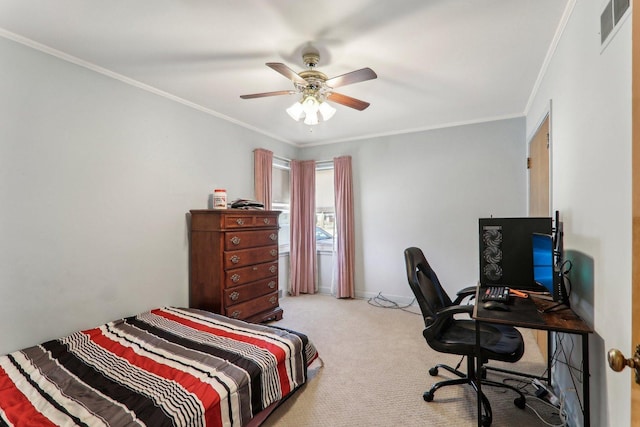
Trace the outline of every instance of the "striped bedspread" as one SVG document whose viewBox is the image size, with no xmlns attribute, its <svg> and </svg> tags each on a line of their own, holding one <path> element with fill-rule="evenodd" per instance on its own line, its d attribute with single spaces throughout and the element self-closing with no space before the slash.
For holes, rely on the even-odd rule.
<svg viewBox="0 0 640 427">
<path fill-rule="evenodd" d="M 161 308 L 112 322 L 0 357 L 0 425 L 19 426 L 75 425 L 86 426 L 245 426 L 256 413 L 291 393 L 306 381 L 307 367 L 317 356 L 315 348 L 303 334 L 267 326 L 251 324 L 195 309 Z"/>
</svg>

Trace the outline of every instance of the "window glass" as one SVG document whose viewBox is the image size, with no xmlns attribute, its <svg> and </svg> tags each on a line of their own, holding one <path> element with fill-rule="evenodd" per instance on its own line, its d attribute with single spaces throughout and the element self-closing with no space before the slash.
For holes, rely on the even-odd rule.
<svg viewBox="0 0 640 427">
<path fill-rule="evenodd" d="M 317 164 L 316 171 L 316 247 L 317 251 L 332 251 L 334 247 L 335 223 L 334 190 L 334 177 L 333 162 L 323 162 Z"/>
<path fill-rule="evenodd" d="M 315 231 L 317 251 L 321 252 L 332 251 L 334 247 L 335 223 L 334 192 L 334 181 L 333 161 L 327 162 L 318 162 L 316 166 L 316 227 Z M 288 253 L 290 248 L 290 161 L 274 157 L 272 173 L 272 209 L 281 211 L 279 218 L 279 253 Z"/>
<path fill-rule="evenodd" d="M 274 158 L 272 172 L 272 209 L 281 211 L 279 218 L 279 223 L 280 227 L 279 234 L 279 249 L 280 253 L 289 253 L 289 222 L 290 200 L 290 163 L 286 160 Z"/>
</svg>

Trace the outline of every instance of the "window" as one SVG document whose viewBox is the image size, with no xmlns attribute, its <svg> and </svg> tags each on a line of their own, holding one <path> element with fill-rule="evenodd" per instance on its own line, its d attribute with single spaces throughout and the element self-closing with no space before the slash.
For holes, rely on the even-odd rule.
<svg viewBox="0 0 640 427">
<path fill-rule="evenodd" d="M 334 174 L 333 161 L 319 162 L 316 165 L 316 190 L 315 194 L 316 202 L 316 247 L 317 251 L 332 251 L 334 247 L 335 223 L 334 188 Z"/>
<path fill-rule="evenodd" d="M 333 251 L 334 246 L 335 224 L 334 189 L 334 178 L 333 161 L 317 162 L 316 167 L 316 247 L 319 252 Z M 274 157 L 272 173 L 272 209 L 281 211 L 279 218 L 279 253 L 289 253 L 290 223 L 289 217 L 290 207 L 290 160 Z"/>
<path fill-rule="evenodd" d="M 289 231 L 290 191 L 290 164 L 288 160 L 277 158 L 274 156 L 273 160 L 272 177 L 272 209 L 281 211 L 279 218 L 279 223 L 280 227 L 279 234 L 279 253 L 289 253 Z"/>
</svg>

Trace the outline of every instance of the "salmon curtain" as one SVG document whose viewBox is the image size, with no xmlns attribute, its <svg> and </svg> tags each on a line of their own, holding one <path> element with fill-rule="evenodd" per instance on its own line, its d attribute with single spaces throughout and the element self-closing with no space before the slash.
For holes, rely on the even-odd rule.
<svg viewBox="0 0 640 427">
<path fill-rule="evenodd" d="M 335 269 L 332 286 L 337 298 L 355 298 L 355 285 L 354 281 L 355 271 L 355 240 L 354 211 L 352 173 L 352 165 L 351 156 L 334 157 L 334 186 L 336 221 L 336 248 Z"/>
<path fill-rule="evenodd" d="M 254 150 L 254 191 L 256 201 L 263 203 L 265 210 L 271 210 L 272 206 L 272 174 L 273 152 L 262 148 Z"/>
<path fill-rule="evenodd" d="M 290 255 L 290 271 L 291 276 L 290 295 L 296 296 L 302 293 L 311 294 L 316 293 L 316 281 L 317 261 L 315 235 L 315 161 L 301 161 L 291 160 L 291 197 L 290 226 L 291 230 Z"/>
</svg>

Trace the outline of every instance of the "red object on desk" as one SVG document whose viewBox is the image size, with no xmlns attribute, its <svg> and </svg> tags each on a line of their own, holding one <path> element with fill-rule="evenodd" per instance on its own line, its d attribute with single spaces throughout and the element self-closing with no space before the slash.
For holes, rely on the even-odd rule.
<svg viewBox="0 0 640 427">
<path fill-rule="evenodd" d="M 527 293 L 512 289 L 510 289 L 510 295 L 522 298 L 528 298 L 529 296 Z"/>
</svg>

